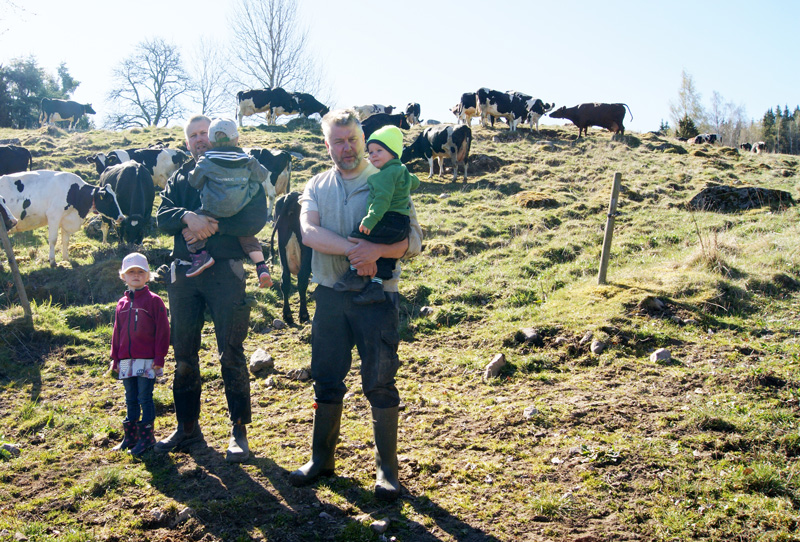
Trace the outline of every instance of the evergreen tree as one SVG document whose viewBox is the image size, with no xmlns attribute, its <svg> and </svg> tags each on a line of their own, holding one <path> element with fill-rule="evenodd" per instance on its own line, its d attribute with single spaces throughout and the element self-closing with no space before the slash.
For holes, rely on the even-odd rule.
<svg viewBox="0 0 800 542">
<path fill-rule="evenodd" d="M 40 105 L 43 97 L 67 99 L 80 83 L 71 78 L 66 67 L 63 63 L 58 70 L 59 79 L 47 73 L 39 67 L 35 58 L 31 56 L 25 59 L 16 59 L 6 66 L 0 66 L 0 127 L 25 128 L 34 128 L 39 126 Z"/>
<path fill-rule="evenodd" d="M 776 130 L 776 119 L 775 114 L 771 108 L 764 115 L 762 121 L 761 139 L 765 142 L 769 151 L 774 151 L 774 146 Z"/>
<path fill-rule="evenodd" d="M 694 122 L 687 114 L 681 119 L 679 120 L 676 132 L 676 136 L 680 138 L 684 138 L 688 139 L 693 138 L 699 134 L 699 131 Z"/>
</svg>

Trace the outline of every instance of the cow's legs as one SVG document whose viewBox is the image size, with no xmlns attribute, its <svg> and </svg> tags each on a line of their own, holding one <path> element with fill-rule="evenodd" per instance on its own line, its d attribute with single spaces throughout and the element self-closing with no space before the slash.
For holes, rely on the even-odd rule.
<svg viewBox="0 0 800 542">
<path fill-rule="evenodd" d="M 55 246 L 58 239 L 58 235 L 59 225 L 51 223 L 48 228 L 49 254 L 49 262 L 51 266 L 55 266 Z M 64 259 L 66 259 L 66 248 L 64 247 L 62 254 L 64 255 Z M 62 239 L 65 239 L 65 234 L 62 233 Z"/>
<path fill-rule="evenodd" d="M 288 325 L 293 325 L 294 323 L 289 302 L 291 291 L 291 273 L 288 265 L 283 264 L 286 260 L 285 248 L 280 248 L 280 255 L 282 264 L 281 289 L 283 300 L 283 307 L 282 312 L 284 320 Z"/>
<path fill-rule="evenodd" d="M 428 177 L 429 179 L 433 177 L 434 163 L 434 158 L 432 157 L 430 158 L 429 159 L 429 175 Z"/>
<path fill-rule="evenodd" d="M 439 170 L 439 177 L 443 177 L 444 163 L 444 156 L 440 156 L 436 159 L 438 160 Z"/>
<path fill-rule="evenodd" d="M 104 219 L 101 224 L 102 238 L 102 243 L 105 244 L 107 243 L 107 236 L 109 229 L 109 225 Z"/>
</svg>

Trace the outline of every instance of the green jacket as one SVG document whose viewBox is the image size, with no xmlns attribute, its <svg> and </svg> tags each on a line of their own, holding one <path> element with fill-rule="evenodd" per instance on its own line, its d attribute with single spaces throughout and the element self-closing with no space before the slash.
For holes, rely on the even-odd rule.
<svg viewBox="0 0 800 542">
<path fill-rule="evenodd" d="M 394 212 L 405 215 L 409 215 L 410 202 L 409 198 L 410 192 L 418 187 L 420 182 L 416 175 L 409 172 L 399 159 L 393 159 L 386 163 L 379 172 L 372 175 L 367 180 L 370 190 L 369 196 L 367 200 L 367 215 L 362 219 L 361 224 L 370 230 L 374 229 L 375 225 L 381 220 L 386 212 Z"/>
</svg>

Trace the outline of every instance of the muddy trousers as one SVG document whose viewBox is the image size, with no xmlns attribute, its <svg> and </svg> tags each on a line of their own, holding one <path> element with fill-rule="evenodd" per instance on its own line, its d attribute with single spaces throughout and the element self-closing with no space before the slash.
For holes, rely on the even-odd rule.
<svg viewBox="0 0 800 542">
<path fill-rule="evenodd" d="M 173 384 L 173 393 L 177 420 L 182 423 L 198 419 L 200 411 L 201 381 L 199 362 L 199 354 L 205 309 L 209 310 L 214 326 L 226 397 L 231 421 L 235 423 L 247 424 L 251 422 L 250 387 L 248 370 L 243 345 L 248 330 L 250 309 L 245 300 L 245 278 L 242 260 L 220 260 L 199 275 L 191 278 L 184 276 L 188 266 L 177 265 L 175 269 L 175 281 L 168 285 L 170 307 L 171 342 L 177 364 Z"/>
</svg>

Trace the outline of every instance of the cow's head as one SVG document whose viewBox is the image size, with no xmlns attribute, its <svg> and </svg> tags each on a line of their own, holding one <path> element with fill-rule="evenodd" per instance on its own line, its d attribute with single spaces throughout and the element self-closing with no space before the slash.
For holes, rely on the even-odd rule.
<svg viewBox="0 0 800 542">
<path fill-rule="evenodd" d="M 106 155 L 103 153 L 99 153 L 85 157 L 86 161 L 91 164 L 94 164 L 96 168 L 98 174 L 102 174 L 106 167 Z"/>
<path fill-rule="evenodd" d="M 569 118 L 565 115 L 567 115 L 567 109 L 564 105 L 562 107 L 550 113 L 549 116 L 553 118 L 562 118 L 560 119 Z"/>
<path fill-rule="evenodd" d="M 401 121 L 399 127 L 406 130 L 410 129 L 410 126 L 408 122 L 407 117 L 405 113 L 401 113 Z"/>
<path fill-rule="evenodd" d="M 18 221 L 13 215 L 10 210 L 6 205 L 5 199 L 0 195 L 0 214 L 4 223 L 5 227 L 7 231 L 12 229 L 16 225 Z"/>
<path fill-rule="evenodd" d="M 141 244 L 143 240 L 146 230 L 149 225 L 149 220 L 138 213 L 127 217 L 122 222 L 120 232 L 121 239 L 128 243 Z"/>
<path fill-rule="evenodd" d="M 84 104 L 83 106 L 86 114 L 96 114 L 95 110 L 93 109 L 91 104 Z"/>
<path fill-rule="evenodd" d="M 122 161 L 119 155 L 116 151 L 111 151 L 107 156 L 105 162 L 105 167 L 108 168 L 112 166 L 121 164 Z"/>
<path fill-rule="evenodd" d="M 185 152 L 181 150 L 177 149 L 173 155 L 172 160 L 173 164 L 180 165 L 184 163 L 184 162 L 188 160 L 190 155 Z"/>
<path fill-rule="evenodd" d="M 125 217 L 121 210 L 115 192 L 109 183 L 101 187 L 96 187 L 92 190 L 93 204 L 93 208 L 100 214 L 119 224 Z"/>
</svg>

